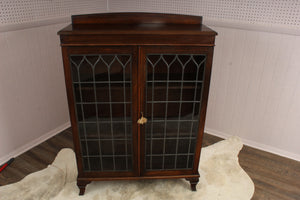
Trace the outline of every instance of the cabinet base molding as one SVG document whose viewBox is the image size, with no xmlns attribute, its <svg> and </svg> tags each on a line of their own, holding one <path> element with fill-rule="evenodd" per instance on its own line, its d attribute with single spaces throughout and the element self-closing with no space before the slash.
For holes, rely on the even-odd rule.
<svg viewBox="0 0 300 200">
<path fill-rule="evenodd" d="M 195 174 L 193 175 L 182 175 L 162 176 L 144 176 L 124 177 L 103 177 L 83 178 L 77 178 L 77 185 L 80 190 L 79 196 L 80 195 L 84 195 L 86 186 L 87 185 L 93 181 L 104 181 L 121 180 L 119 181 L 126 180 L 142 180 L 161 179 L 185 179 L 190 182 L 192 191 L 196 191 L 196 186 L 199 181 L 200 174 Z"/>
</svg>

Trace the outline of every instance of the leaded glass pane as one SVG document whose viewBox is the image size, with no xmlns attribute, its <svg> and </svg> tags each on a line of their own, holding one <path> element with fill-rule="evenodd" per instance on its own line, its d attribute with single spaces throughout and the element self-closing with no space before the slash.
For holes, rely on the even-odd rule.
<svg viewBox="0 0 300 200">
<path fill-rule="evenodd" d="M 82 153 L 84 166 L 84 171 L 132 171 L 132 154 L 132 120 L 131 116 L 132 102 L 132 94 L 131 87 L 132 81 L 131 77 L 132 59 L 132 55 L 122 54 L 87 54 L 85 55 L 71 55 L 70 58 L 76 112 L 78 124 L 79 137 Z"/>
<path fill-rule="evenodd" d="M 149 120 L 145 126 L 145 165 L 146 171 L 166 169 L 172 170 L 187 169 L 192 169 L 198 130 L 199 112 L 203 88 L 205 61 L 206 55 L 184 54 L 148 54 L 146 57 L 146 102 L 145 101 L 146 108 L 145 115 Z"/>
</svg>

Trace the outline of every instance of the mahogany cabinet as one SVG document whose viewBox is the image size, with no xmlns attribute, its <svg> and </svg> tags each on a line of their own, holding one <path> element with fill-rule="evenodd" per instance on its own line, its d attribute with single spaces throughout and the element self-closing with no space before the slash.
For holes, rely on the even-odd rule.
<svg viewBox="0 0 300 200">
<path fill-rule="evenodd" d="M 153 179 L 184 178 L 190 181 L 192 190 L 196 190 L 196 185 L 199 179 L 198 167 L 204 127 L 211 71 L 214 44 L 216 32 L 202 25 L 202 17 L 170 14 L 138 13 L 107 13 L 72 16 L 72 24 L 59 31 L 61 43 L 68 100 L 78 171 L 77 185 L 80 189 L 80 195 L 84 194 L 85 186 L 92 181 L 140 179 Z"/>
</svg>

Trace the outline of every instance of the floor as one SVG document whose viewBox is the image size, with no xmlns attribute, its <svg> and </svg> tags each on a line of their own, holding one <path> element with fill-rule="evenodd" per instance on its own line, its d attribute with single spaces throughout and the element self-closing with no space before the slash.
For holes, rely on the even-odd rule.
<svg viewBox="0 0 300 200">
<path fill-rule="evenodd" d="M 239 161 L 241 166 L 249 175 L 255 183 L 255 191 L 253 199 L 262 200 L 300 200 L 300 162 L 285 158 L 246 146 L 245 145 L 239 155 Z M 16 182 L 20 180 L 25 176 L 31 173 L 42 169 L 50 165 L 61 148 L 73 148 L 71 129 L 68 129 L 15 158 L 15 161 L 0 174 L 0 186 Z M 208 134 L 204 134 L 203 146 L 208 146 L 223 139 Z"/>
</svg>

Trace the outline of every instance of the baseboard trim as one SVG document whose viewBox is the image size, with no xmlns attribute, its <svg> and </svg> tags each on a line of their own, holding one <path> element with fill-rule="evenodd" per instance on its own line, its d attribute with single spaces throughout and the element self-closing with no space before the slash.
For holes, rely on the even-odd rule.
<svg viewBox="0 0 300 200">
<path fill-rule="evenodd" d="M 3 157 L 0 158 L 0 165 L 1 165 L 6 162 L 11 158 L 16 157 L 34 147 L 47 140 L 55 135 L 68 128 L 71 126 L 70 122 L 67 122 L 50 131 L 44 134 L 38 138 L 33 140 L 26 144 L 18 148 L 12 152 Z"/>
<path fill-rule="evenodd" d="M 268 152 L 281 156 L 298 161 L 300 161 L 300 155 L 296 154 L 286 151 L 280 149 L 267 145 L 256 142 L 251 140 L 245 139 L 240 137 L 243 143 L 244 144 L 251 147 L 264 151 Z M 209 128 L 205 128 L 205 132 L 212 135 L 225 139 L 234 135 L 232 135 Z"/>
</svg>

